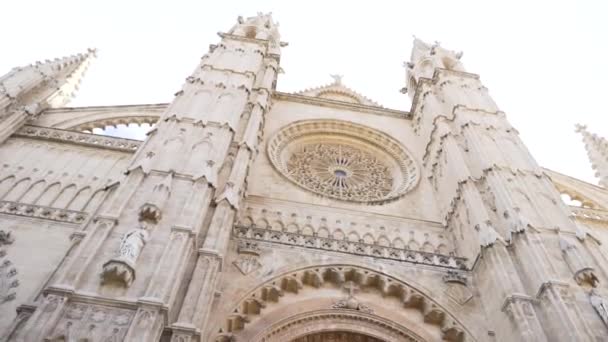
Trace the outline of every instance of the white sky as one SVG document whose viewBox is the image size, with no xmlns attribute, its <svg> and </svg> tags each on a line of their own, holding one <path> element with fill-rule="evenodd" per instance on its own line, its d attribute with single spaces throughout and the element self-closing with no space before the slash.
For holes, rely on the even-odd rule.
<svg viewBox="0 0 608 342">
<path fill-rule="evenodd" d="M 3 48 L 0 54 L 0 73 L 6 73 L 13 67 L 84 51 L 88 47 L 99 48 L 98 58 L 87 73 L 78 96 L 69 106 L 132 104 L 169 102 L 211 44 L 219 42 L 217 32 L 230 30 L 238 15 L 250 16 L 259 11 L 270 11 L 280 24 L 281 38 L 291 44 L 283 50 L 281 66 L 287 72 L 279 77 L 278 90 L 289 92 L 328 83 L 330 73 L 343 73 L 346 85 L 390 108 L 410 110 L 409 97 L 398 92 L 405 84 L 405 71 L 401 64 L 408 59 L 414 34 L 428 42 L 439 41 L 445 48 L 464 51 L 463 62 L 468 71 L 479 74 L 492 95 L 541 165 L 572 176 L 595 182 L 580 136 L 574 133 L 574 123 L 586 123 L 592 131 L 608 137 L 607 113 L 604 100 L 608 95 L 608 1 L 408 1 L 254 1 L 117 1 L 21 0 L 2 2 L 0 28 L 3 33 Z"/>
</svg>

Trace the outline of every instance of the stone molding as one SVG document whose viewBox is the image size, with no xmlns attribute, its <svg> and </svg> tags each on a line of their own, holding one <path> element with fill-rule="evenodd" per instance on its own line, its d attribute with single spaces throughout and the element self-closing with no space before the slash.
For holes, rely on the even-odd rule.
<svg viewBox="0 0 608 342">
<path fill-rule="evenodd" d="M 273 98 L 280 100 L 325 107 L 337 108 L 378 115 L 394 117 L 406 119 L 412 118 L 409 112 L 399 110 L 365 105 L 334 100 L 289 93 L 279 92 L 278 91 L 273 93 Z"/>
<path fill-rule="evenodd" d="M 309 334 L 316 329 L 320 330 L 329 325 L 338 325 L 345 328 L 348 326 L 350 331 L 358 331 L 367 335 L 372 334 L 379 338 L 387 341 L 397 339 L 401 341 L 414 342 L 425 341 L 413 332 L 402 326 L 377 316 L 365 313 L 361 313 L 349 312 L 345 310 L 320 310 L 315 312 L 302 314 L 288 318 L 275 324 L 256 336 L 253 341 L 267 342 L 280 341 L 291 341 L 295 339 Z"/>
<path fill-rule="evenodd" d="M 77 211 L 43 206 L 7 201 L 0 201 L 0 214 L 5 214 L 14 215 L 33 218 L 50 220 L 75 224 L 79 224 L 85 221 L 88 215 L 86 212 Z"/>
<path fill-rule="evenodd" d="M 296 295 L 307 286 L 307 289 L 322 289 L 326 286 L 340 287 L 348 281 L 368 291 L 373 290 L 384 298 L 391 297 L 398 299 L 404 308 L 415 308 L 424 316 L 424 322 L 440 329 L 443 340 L 455 342 L 461 342 L 469 339 L 470 335 L 462 325 L 445 309 L 428 296 L 398 279 L 371 269 L 349 265 L 326 265 L 322 266 L 314 266 L 289 272 L 268 280 L 249 293 L 236 304 L 220 329 L 215 341 L 228 341 L 247 328 L 247 324 L 259 316 L 263 317 L 267 306 L 281 304 L 281 297 L 289 295 Z M 330 309 L 334 313 L 352 313 L 365 314 L 365 312 L 347 309 Z"/>
<path fill-rule="evenodd" d="M 317 249 L 378 258 L 401 261 L 411 263 L 454 269 L 466 269 L 466 258 L 439 254 L 435 253 L 409 250 L 377 245 L 372 245 L 360 242 L 347 241 L 293 233 L 277 231 L 253 227 L 239 226 L 235 226 L 235 237 L 242 239 L 247 239 L 294 246 L 298 246 L 306 248 Z"/>
<path fill-rule="evenodd" d="M 570 216 L 578 220 L 592 221 L 602 223 L 608 223 L 608 211 L 581 207 L 569 206 L 572 213 Z"/>
<path fill-rule="evenodd" d="M 60 129 L 26 125 L 14 134 L 15 136 L 39 139 L 55 141 L 65 143 L 69 143 L 91 147 L 103 148 L 125 152 L 135 152 L 141 144 L 142 141 L 100 135 Z"/>
</svg>

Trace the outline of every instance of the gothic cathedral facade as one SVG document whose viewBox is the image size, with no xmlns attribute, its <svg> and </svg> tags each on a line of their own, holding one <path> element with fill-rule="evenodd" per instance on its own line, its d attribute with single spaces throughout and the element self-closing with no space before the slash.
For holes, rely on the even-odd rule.
<svg viewBox="0 0 608 342">
<path fill-rule="evenodd" d="M 603 186 L 597 186 L 539 167 L 475 73 L 465 71 L 459 53 L 415 39 L 410 61 L 406 65 L 406 89 L 413 102 L 409 112 L 385 108 L 344 85 L 338 75 L 331 84 L 290 94 L 276 90 L 283 44 L 271 15 L 261 14 L 239 20 L 203 58 L 170 104 L 65 108 L 96 51 L 13 69 L 0 79 L 0 337 L 6 341 L 326 342 L 467 341 L 607 341 L 608 329 L 608 142 L 579 127 Z M 92 129 L 124 123 L 155 123 L 144 142 L 90 133 Z"/>
</svg>

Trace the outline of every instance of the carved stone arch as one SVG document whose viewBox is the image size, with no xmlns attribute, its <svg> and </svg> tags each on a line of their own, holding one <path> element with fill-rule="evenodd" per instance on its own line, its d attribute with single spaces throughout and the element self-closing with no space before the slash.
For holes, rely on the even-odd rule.
<svg viewBox="0 0 608 342">
<path fill-rule="evenodd" d="M 345 236 L 344 232 L 340 229 L 338 228 L 332 232 L 332 238 L 338 240 L 344 240 Z"/>
<path fill-rule="evenodd" d="M 241 225 L 248 226 L 252 226 L 254 222 L 252 217 L 250 216 L 246 216 L 242 218 L 241 219 L 239 223 Z"/>
<path fill-rule="evenodd" d="M 258 218 L 255 222 L 255 224 L 257 227 L 266 229 L 270 228 L 270 225 L 268 221 L 264 218 Z"/>
<path fill-rule="evenodd" d="M 442 339 L 448 341 L 475 341 L 473 335 L 441 304 L 416 285 L 363 266 L 345 265 L 325 265 L 301 268 L 289 271 L 263 282 L 240 299 L 232 308 L 227 307 L 226 316 L 218 316 L 210 333 L 209 341 L 280 341 L 291 341 L 298 336 L 291 336 L 287 339 L 269 339 L 288 322 L 293 322 L 303 317 L 311 318 L 320 313 L 329 315 L 328 324 L 318 324 L 314 327 L 317 331 L 332 330 L 332 323 L 336 322 L 337 315 L 351 315 L 350 318 L 368 319 L 385 322 L 383 326 L 402 327 L 396 330 L 410 333 L 405 335 L 413 337 L 413 341 L 433 341 Z M 401 339 L 382 337 L 386 341 L 397 341 Z M 360 292 L 353 294 L 351 288 L 359 288 Z"/>
<path fill-rule="evenodd" d="M 399 237 L 398 237 L 394 239 L 392 243 L 392 247 L 395 248 L 401 249 L 405 249 L 405 244 L 401 238 Z"/>
<path fill-rule="evenodd" d="M 354 336 L 358 337 L 362 342 L 364 337 L 366 341 L 403 341 L 412 342 L 425 340 L 414 332 L 401 325 L 392 322 L 369 314 L 357 312 L 337 312 L 333 310 L 319 310 L 313 312 L 301 314 L 294 317 L 290 317 L 271 326 L 254 337 L 251 341 L 268 342 L 296 341 L 310 341 L 306 337 L 324 335 L 332 341 L 340 336 L 340 341 L 351 341 Z M 332 330 L 325 328 L 331 323 Z"/>
<path fill-rule="evenodd" d="M 38 180 L 30 185 L 30 187 L 23 193 L 19 199 L 17 199 L 18 202 L 30 204 L 34 203 L 36 199 L 40 196 L 46 187 L 46 181 L 44 180 Z"/>
<path fill-rule="evenodd" d="M 411 250 L 418 251 L 420 250 L 420 246 L 416 240 L 412 239 L 408 242 L 408 247 L 407 249 Z"/>
<path fill-rule="evenodd" d="M 293 233 L 297 233 L 299 230 L 299 226 L 295 223 L 288 223 L 290 224 L 286 225 L 284 231 L 286 232 Z"/>
<path fill-rule="evenodd" d="M 433 253 L 435 250 L 434 246 L 428 241 L 426 241 L 422 246 L 421 250 L 425 252 Z"/>
<path fill-rule="evenodd" d="M 283 223 L 281 221 L 277 220 L 273 222 L 271 226 L 271 230 L 280 231 L 284 231 L 285 228 Z"/>
<path fill-rule="evenodd" d="M 97 189 L 83 206 L 80 210 L 85 211 L 90 211 L 94 210 L 97 205 L 101 200 L 105 192 L 105 188 L 99 188 L 101 189 Z"/>
<path fill-rule="evenodd" d="M 317 232 L 317 236 L 324 238 L 328 238 L 329 236 L 329 230 L 325 227 L 320 227 Z"/>
<path fill-rule="evenodd" d="M 4 198 L 4 196 L 8 193 L 15 181 L 15 177 L 14 175 L 10 175 L 1 180 L 0 181 L 0 200 Z"/>
<path fill-rule="evenodd" d="M 62 208 L 66 208 L 71 201 L 77 194 L 77 186 L 73 183 L 64 187 L 55 198 L 50 205 L 51 207 Z"/>
<path fill-rule="evenodd" d="M 362 238 L 363 242 L 367 244 L 375 244 L 375 239 L 370 233 L 366 233 Z"/>
<path fill-rule="evenodd" d="M 360 238 L 359 234 L 357 232 L 353 231 L 351 231 L 347 236 L 347 240 L 353 242 L 359 242 Z"/>
<path fill-rule="evenodd" d="M 301 233 L 304 235 L 310 236 L 314 235 L 314 229 L 310 224 L 306 224 L 301 230 Z"/>
<path fill-rule="evenodd" d="M 29 187 L 30 182 L 31 184 L 31 179 L 28 177 L 21 179 L 13 184 L 3 197 L 2 199 L 8 201 L 15 201 L 18 199 L 22 197 L 22 195 L 26 192 Z"/>
<path fill-rule="evenodd" d="M 153 105 L 135 105 L 100 107 L 72 108 L 59 108 L 46 110 L 33 124 L 37 126 L 47 127 L 80 131 L 91 131 L 95 128 L 103 129 L 109 126 L 116 126 L 120 124 L 147 124 L 154 125 L 166 108 L 168 104 L 155 104 Z"/>
<path fill-rule="evenodd" d="M 59 182 L 55 182 L 51 184 L 47 186 L 47 187 L 41 195 L 35 200 L 35 204 L 45 206 L 50 206 L 51 204 L 56 198 L 59 194 L 59 192 L 61 188 L 61 183 Z"/>
<path fill-rule="evenodd" d="M 68 204 L 66 209 L 73 210 L 81 210 L 91 196 L 92 189 L 88 186 L 84 187 L 78 191 Z"/>
<path fill-rule="evenodd" d="M 387 247 L 390 246 L 390 241 L 386 235 L 380 235 L 376 242 L 377 246 L 378 245 Z"/>
</svg>

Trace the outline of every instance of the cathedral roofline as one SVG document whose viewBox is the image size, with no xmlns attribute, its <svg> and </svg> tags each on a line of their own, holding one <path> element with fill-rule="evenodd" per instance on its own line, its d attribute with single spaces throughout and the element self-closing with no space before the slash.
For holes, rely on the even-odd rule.
<svg viewBox="0 0 608 342">
<path fill-rule="evenodd" d="M 411 119 L 410 112 L 394 109 L 390 109 L 382 107 L 372 106 L 363 104 L 359 104 L 322 98 L 291 93 L 281 92 L 276 91 L 272 97 L 282 100 L 308 104 L 312 104 L 321 106 L 337 108 L 350 109 L 366 113 L 396 117 L 407 119 Z"/>
</svg>

